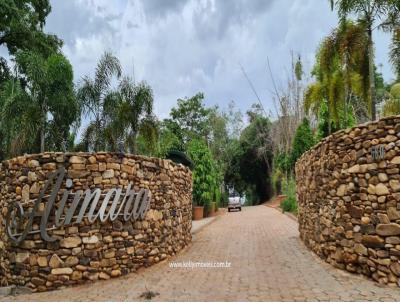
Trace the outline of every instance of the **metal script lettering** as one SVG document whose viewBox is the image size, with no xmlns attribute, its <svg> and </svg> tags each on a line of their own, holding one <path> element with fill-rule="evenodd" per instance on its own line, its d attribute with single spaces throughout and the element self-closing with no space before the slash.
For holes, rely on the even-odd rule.
<svg viewBox="0 0 400 302">
<path fill-rule="evenodd" d="M 85 217 L 91 223 L 95 222 L 98 218 L 101 222 L 109 221 L 113 221 L 120 217 L 125 221 L 134 221 L 140 218 L 143 219 L 149 209 L 151 200 L 151 192 L 147 189 L 141 189 L 137 192 L 135 192 L 131 183 L 124 192 L 121 188 L 115 188 L 111 189 L 104 195 L 99 188 L 84 190 L 79 190 L 73 193 L 69 189 L 72 185 L 72 180 L 66 179 L 66 189 L 60 190 L 66 174 L 65 168 L 62 167 L 50 175 L 34 204 L 28 211 L 24 211 L 24 203 L 16 201 L 10 205 L 6 217 L 6 230 L 9 237 L 12 241 L 18 244 L 24 240 L 28 234 L 40 233 L 43 240 L 50 241 L 54 241 L 57 239 L 48 235 L 48 231 L 76 223 L 80 224 Z M 35 217 L 40 217 L 40 225 L 39 230 L 31 230 Z M 44 211 L 39 212 L 40 204 L 46 200 Z M 45 194 L 51 188 L 50 196 Z"/>
<path fill-rule="evenodd" d="M 384 145 L 379 145 L 371 147 L 371 155 L 374 160 L 377 160 L 384 159 L 385 153 L 385 149 Z"/>
</svg>

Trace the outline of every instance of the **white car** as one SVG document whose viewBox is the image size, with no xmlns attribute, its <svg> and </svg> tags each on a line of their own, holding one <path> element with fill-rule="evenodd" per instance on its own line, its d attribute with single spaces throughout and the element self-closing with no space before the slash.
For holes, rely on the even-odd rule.
<svg viewBox="0 0 400 302">
<path fill-rule="evenodd" d="M 231 212 L 231 210 L 238 209 L 240 212 L 241 210 L 241 200 L 240 196 L 235 194 L 235 195 L 230 196 L 228 199 L 228 212 Z"/>
</svg>

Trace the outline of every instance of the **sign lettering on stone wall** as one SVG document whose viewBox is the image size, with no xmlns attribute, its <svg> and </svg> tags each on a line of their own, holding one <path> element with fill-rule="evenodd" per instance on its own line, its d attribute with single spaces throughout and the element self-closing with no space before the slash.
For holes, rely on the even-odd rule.
<svg viewBox="0 0 400 302">
<path fill-rule="evenodd" d="M 385 155 L 385 149 L 384 145 L 376 145 L 371 147 L 371 155 L 374 160 L 379 160 L 384 159 Z"/>
<path fill-rule="evenodd" d="M 17 201 L 10 206 L 6 217 L 6 231 L 10 239 L 17 244 L 23 241 L 28 234 L 40 233 L 43 240 L 50 241 L 55 241 L 56 239 L 48 234 L 49 230 L 57 229 L 61 227 L 81 223 L 86 217 L 89 223 L 93 223 L 97 220 L 103 222 L 116 220 L 119 217 L 126 221 L 134 221 L 138 219 L 143 219 L 149 209 L 151 200 L 151 192 L 147 189 L 141 189 L 136 192 L 130 183 L 124 192 L 122 188 L 112 188 L 104 195 L 100 188 L 81 190 L 72 193 L 71 189 L 73 184 L 71 179 L 66 179 L 65 184 L 66 189 L 61 189 L 66 173 L 65 168 L 62 167 L 50 175 L 34 204 L 33 209 L 31 206 L 26 212 L 24 209 L 24 203 Z M 39 230 L 33 230 L 33 224 L 35 217 L 40 217 L 40 221 Z M 40 204 L 44 203 L 44 210 L 40 211 Z"/>
</svg>

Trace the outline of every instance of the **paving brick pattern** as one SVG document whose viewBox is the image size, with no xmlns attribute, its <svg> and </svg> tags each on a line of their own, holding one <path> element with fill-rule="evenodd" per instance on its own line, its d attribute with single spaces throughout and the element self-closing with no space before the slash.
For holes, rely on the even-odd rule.
<svg viewBox="0 0 400 302">
<path fill-rule="evenodd" d="M 386 286 L 382 287 L 367 279 L 338 270 L 323 262 L 304 247 L 298 238 L 297 223 L 274 209 L 263 206 L 244 208 L 241 212 L 227 213 L 195 235 L 190 248 L 171 260 L 176 261 L 231 261 L 232 268 L 170 268 L 168 262 L 156 265 L 141 272 L 116 279 L 56 291 L 2 299 L 2 301 L 53 301 L 57 302 L 62 301 L 145 301 L 139 296 L 148 289 L 159 294 L 150 301 L 273 301 L 350 301 L 378 301 L 383 302 L 400 301 L 400 289 Z"/>
</svg>

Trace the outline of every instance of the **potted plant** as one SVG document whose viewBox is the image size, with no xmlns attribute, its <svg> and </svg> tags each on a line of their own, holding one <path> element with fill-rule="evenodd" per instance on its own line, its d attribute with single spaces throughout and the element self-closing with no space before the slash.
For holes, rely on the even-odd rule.
<svg viewBox="0 0 400 302">
<path fill-rule="evenodd" d="M 203 219 L 204 215 L 204 207 L 205 206 L 201 205 L 198 204 L 193 207 L 193 220 L 199 220 Z"/>
</svg>

